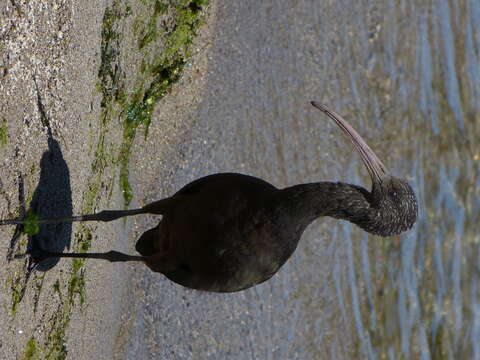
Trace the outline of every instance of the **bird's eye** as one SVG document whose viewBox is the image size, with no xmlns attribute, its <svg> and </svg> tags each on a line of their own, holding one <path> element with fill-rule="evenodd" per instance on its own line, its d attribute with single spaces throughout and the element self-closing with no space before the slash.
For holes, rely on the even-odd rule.
<svg viewBox="0 0 480 360">
<path fill-rule="evenodd" d="M 397 192 L 393 190 L 392 189 L 389 193 L 389 196 L 393 198 L 397 198 Z"/>
</svg>

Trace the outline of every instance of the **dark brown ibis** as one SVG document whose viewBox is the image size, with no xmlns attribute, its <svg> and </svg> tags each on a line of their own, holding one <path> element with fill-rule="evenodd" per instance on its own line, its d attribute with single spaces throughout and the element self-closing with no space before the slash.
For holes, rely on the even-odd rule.
<svg viewBox="0 0 480 360">
<path fill-rule="evenodd" d="M 163 215 L 157 226 L 145 232 L 136 243 L 136 250 L 142 255 L 134 256 L 114 251 L 103 253 L 61 253 L 45 251 L 35 251 L 30 254 L 37 262 L 49 257 L 72 257 L 102 259 L 110 261 L 143 261 L 152 271 L 161 273 L 174 282 L 189 288 L 217 292 L 233 292 L 243 290 L 265 281 L 272 277 L 292 255 L 306 227 L 316 219 L 323 216 L 346 220 L 373 234 L 387 236 L 399 234 L 411 228 L 417 218 L 417 201 L 411 186 L 404 180 L 393 176 L 356 131 L 340 116 L 323 105 L 312 101 L 312 105 L 330 117 L 350 139 L 364 162 L 372 181 L 371 192 L 359 186 L 340 182 L 323 182 L 302 184 L 280 189 L 259 178 L 236 173 L 218 173 L 198 179 L 185 186 L 172 196 L 146 205 L 140 209 L 124 210 L 109 210 L 98 213 L 59 219 L 42 219 L 38 223 L 81 221 L 110 221 L 126 216 L 141 214 Z M 23 220 L 4 220 L 1 224 L 19 224 Z"/>
</svg>

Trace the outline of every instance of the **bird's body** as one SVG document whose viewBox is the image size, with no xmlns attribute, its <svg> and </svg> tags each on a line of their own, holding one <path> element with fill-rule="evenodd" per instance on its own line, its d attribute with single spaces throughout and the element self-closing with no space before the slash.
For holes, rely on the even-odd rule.
<svg viewBox="0 0 480 360">
<path fill-rule="evenodd" d="M 314 102 L 312 104 L 332 118 L 350 139 L 359 153 L 372 179 L 372 191 L 367 190 L 359 186 L 344 183 L 324 182 L 296 185 L 281 190 L 259 178 L 235 173 L 220 173 L 200 178 L 185 186 L 172 196 L 149 204 L 140 209 L 108 211 L 65 219 L 56 219 L 52 221 L 110 221 L 123 216 L 145 213 L 157 214 L 163 216 L 158 226 L 145 232 L 137 242 L 136 249 L 143 256 L 131 256 L 113 251 L 106 253 L 66 254 L 43 251 L 32 254 L 37 260 L 47 257 L 76 257 L 105 259 L 111 261 L 142 261 L 152 270 L 161 273 L 174 282 L 193 289 L 218 292 L 232 292 L 242 290 L 263 282 L 273 276 L 294 252 L 306 227 L 317 218 L 324 216 L 350 221 L 366 231 L 383 236 L 398 234 L 411 228 L 417 217 L 417 203 L 412 189 L 406 181 L 390 175 L 383 164 L 353 128 L 341 116 Z"/>
<path fill-rule="evenodd" d="M 153 271 L 161 272 L 171 280 L 184 286 L 201 290 L 221 292 L 230 292 L 242 290 L 265 281 L 275 274 L 294 252 L 305 228 L 316 216 L 301 220 L 303 214 L 299 211 L 293 211 L 293 204 L 287 204 L 288 189 L 280 190 L 267 182 L 258 178 L 236 173 L 219 173 L 199 179 L 183 188 L 171 197 L 173 205 L 167 211 L 160 209 L 165 214 L 158 226 L 146 232 L 138 241 L 136 248 L 143 256 L 153 256 L 151 260 L 147 258 L 146 263 Z M 154 254 L 164 254 L 167 259 L 175 259 L 175 263 L 168 264 L 174 269 L 165 269 L 166 260 L 158 261 Z M 155 213 L 158 205 L 154 203 L 147 205 L 149 212 Z"/>
<path fill-rule="evenodd" d="M 271 277 L 288 258 L 296 247 L 296 242 L 293 246 L 276 234 L 275 222 L 267 215 L 269 202 L 278 190 L 270 184 L 258 178 L 234 173 L 222 173 L 205 177 L 187 185 L 171 197 L 173 205 L 166 211 L 162 209 L 164 216 L 157 227 L 152 229 L 138 240 L 137 249 L 141 254 L 147 256 L 162 253 L 176 263 L 170 265 L 173 269 L 165 269 L 165 261 L 159 262 L 154 258 L 145 262 L 152 270 L 164 273 L 169 279 L 184 286 L 202 290 L 228 292 L 240 290 L 264 281 Z M 156 213 L 156 202 L 147 206 L 150 212 Z"/>
</svg>

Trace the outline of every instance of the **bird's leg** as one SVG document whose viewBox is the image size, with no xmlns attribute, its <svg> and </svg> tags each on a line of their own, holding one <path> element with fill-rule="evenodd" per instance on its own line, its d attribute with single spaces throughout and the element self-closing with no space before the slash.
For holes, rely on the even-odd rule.
<svg viewBox="0 0 480 360">
<path fill-rule="evenodd" d="M 58 223 L 81 221 L 99 221 L 108 222 L 122 217 L 144 213 L 148 212 L 142 208 L 141 209 L 121 210 L 104 210 L 98 213 L 90 214 L 86 214 L 77 216 L 57 218 L 52 218 L 34 220 L 37 224 Z M 0 220 L 0 225 L 8 225 L 23 224 L 33 221 L 28 219 L 13 219 L 11 220 Z"/>
<path fill-rule="evenodd" d="M 163 215 L 171 211 L 175 203 L 181 197 L 171 197 L 169 198 L 163 199 L 146 205 L 142 208 L 126 210 L 104 210 L 98 213 L 59 218 L 39 219 L 35 220 L 36 224 L 59 223 L 85 221 L 98 221 L 107 222 L 115 220 L 122 217 L 140 214 L 144 214 L 148 213 L 153 214 Z M 0 220 L 0 225 L 15 225 L 28 223 L 33 221 L 28 219 L 25 218 L 21 219 L 14 219 Z"/>
<path fill-rule="evenodd" d="M 54 252 L 42 250 L 36 250 L 29 253 L 35 261 L 39 262 L 47 258 L 77 258 L 100 259 L 107 260 L 111 262 L 141 261 L 145 261 L 145 257 L 141 256 L 135 256 L 126 254 L 116 251 L 111 251 L 103 253 L 68 253 Z"/>
</svg>

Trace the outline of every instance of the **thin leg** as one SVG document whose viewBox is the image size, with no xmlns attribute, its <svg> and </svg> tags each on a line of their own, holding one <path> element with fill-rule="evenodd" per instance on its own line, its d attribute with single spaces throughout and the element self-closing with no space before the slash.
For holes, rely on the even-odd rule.
<svg viewBox="0 0 480 360">
<path fill-rule="evenodd" d="M 172 211 L 177 202 L 183 197 L 181 196 L 176 196 L 156 201 L 146 205 L 143 208 L 126 210 L 105 210 L 98 213 L 81 215 L 77 216 L 59 218 L 41 219 L 36 220 L 36 224 L 56 223 L 90 221 L 99 221 L 108 222 L 122 217 L 140 214 L 144 214 L 148 213 L 153 214 L 164 215 Z M 27 223 L 33 221 L 23 218 L 18 219 L 14 219 L 0 220 L 0 226 L 5 225 L 18 225 Z"/>
<path fill-rule="evenodd" d="M 176 205 L 183 199 L 183 195 L 175 195 L 175 196 L 156 201 L 148 204 L 141 209 L 146 213 L 161 215 L 164 215 L 172 212 Z"/>
<path fill-rule="evenodd" d="M 70 222 L 81 221 L 99 221 L 108 222 L 122 217 L 140 214 L 149 212 L 143 208 L 139 209 L 121 210 L 105 210 L 98 213 L 92 214 L 88 214 L 76 216 L 60 218 L 40 219 L 36 221 L 37 224 L 56 223 Z M 0 220 L 0 225 L 13 225 L 24 224 L 32 220 L 20 219 L 15 219 L 13 220 Z"/>
<path fill-rule="evenodd" d="M 144 262 L 146 257 L 140 256 L 135 256 L 126 254 L 116 251 L 111 251 L 103 253 L 68 253 L 54 252 L 39 250 L 31 253 L 31 255 L 38 263 L 44 259 L 49 258 L 81 258 L 98 259 L 107 260 L 111 262 L 141 261 Z"/>
</svg>

